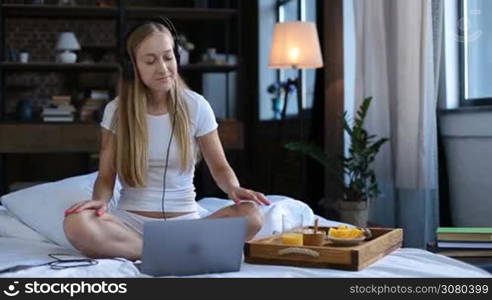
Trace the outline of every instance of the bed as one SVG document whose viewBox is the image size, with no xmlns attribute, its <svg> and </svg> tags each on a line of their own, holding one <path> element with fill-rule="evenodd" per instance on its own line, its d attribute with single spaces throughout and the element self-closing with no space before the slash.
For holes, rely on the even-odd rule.
<svg viewBox="0 0 492 300">
<path fill-rule="evenodd" d="M 53 253 L 62 253 L 82 257 L 68 242 L 63 234 L 62 223 L 63 210 L 74 202 L 83 200 L 90 196 L 92 185 L 96 175 L 92 173 L 34 187 L 5 195 L 1 199 L 3 206 L 0 207 L 0 277 L 123 277 L 150 277 L 139 272 L 133 262 L 122 258 L 106 259 L 98 259 L 97 265 L 54 270 L 47 264 L 54 260 L 47 255 Z M 420 249 L 408 248 L 401 248 L 384 257 L 365 269 L 357 272 L 331 269 L 307 268 L 284 266 L 251 264 L 243 262 L 239 272 L 196 275 L 192 277 L 315 277 L 492 277 L 488 272 L 468 264 Z M 292 226 L 312 224 L 315 218 L 319 218 L 321 226 L 335 226 L 342 224 L 313 214 L 312 210 L 302 202 L 285 196 L 268 195 L 272 205 L 261 207 L 266 222 L 256 237 L 264 237 L 281 230 L 282 217 Z M 198 201 L 200 216 L 205 216 L 225 206 L 232 204 L 230 200 L 214 198 L 205 198 Z M 115 196 L 109 208 L 114 207 L 118 197 L 118 187 L 115 187 Z"/>
</svg>

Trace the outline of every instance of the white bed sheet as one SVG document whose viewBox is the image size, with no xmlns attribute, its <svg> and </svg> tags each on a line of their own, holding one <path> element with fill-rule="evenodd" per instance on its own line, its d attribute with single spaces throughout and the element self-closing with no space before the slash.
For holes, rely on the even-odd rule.
<svg viewBox="0 0 492 300">
<path fill-rule="evenodd" d="M 406 248 L 397 250 L 379 260 L 365 269 L 359 272 L 330 269 L 292 267 L 288 266 L 260 265 L 243 263 L 240 272 L 198 275 L 193 277 L 346 277 L 492 277 L 489 273 L 478 268 L 450 258 L 419 249 Z M 10 237 L 0 237 L 0 277 L 149 277 L 140 273 L 130 260 L 118 259 L 99 259 L 97 265 L 86 267 L 80 267 L 61 270 L 53 270 L 45 264 L 52 260 L 47 254 L 56 253 L 76 254 L 72 250 L 63 248 L 53 243 Z M 282 215 L 287 216 L 288 226 L 299 226 L 301 218 L 304 224 L 312 224 L 315 217 L 319 217 L 321 226 L 335 226 L 341 223 L 327 220 L 312 213 L 308 206 L 301 202 L 282 196 L 268 196 L 275 204 L 269 207 L 262 207 L 266 223 L 256 237 L 266 236 L 281 230 L 281 221 Z M 231 203 L 222 199 L 214 198 L 207 198 L 199 202 L 204 209 L 200 214 L 203 216 Z M 31 267 L 22 268 L 27 265 Z"/>
<path fill-rule="evenodd" d="M 53 270 L 46 264 L 54 260 L 47 255 L 50 254 L 71 254 L 75 256 L 81 256 L 72 250 L 58 246 L 53 243 L 46 243 L 30 240 L 15 238 L 0 238 L 0 277 L 100 277 L 137 277 L 142 276 L 131 261 L 123 259 L 98 259 L 98 264 L 90 267 L 81 267 L 58 270 Z"/>
<path fill-rule="evenodd" d="M 371 277 L 375 278 L 398 277 L 492 277 L 486 271 L 450 258 L 419 249 L 403 248 L 388 255 L 361 271 L 356 272 L 331 269 L 293 267 L 289 266 L 261 265 L 243 263 L 239 272 L 208 274 L 199 275 L 190 277 L 240 278 L 260 277 L 265 278 L 286 278 L 317 277 L 330 278 Z M 0 277 L 56 277 L 60 278 L 75 277 L 150 277 L 139 272 L 132 262 L 124 259 L 99 259 L 98 264 L 93 266 L 72 268 L 61 270 L 53 270 L 46 265 L 6 272 L 0 272 Z M 45 264 L 52 260 L 47 255 L 51 253 L 67 250 L 51 244 L 12 238 L 0 238 L 0 253 L 2 253 L 0 261 L 0 270 L 5 264 L 6 260 L 23 264 Z"/>
</svg>

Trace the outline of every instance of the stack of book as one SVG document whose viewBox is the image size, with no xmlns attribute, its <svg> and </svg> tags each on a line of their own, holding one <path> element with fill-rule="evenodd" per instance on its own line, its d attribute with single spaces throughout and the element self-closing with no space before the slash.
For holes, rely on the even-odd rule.
<svg viewBox="0 0 492 300">
<path fill-rule="evenodd" d="M 110 94 L 108 90 L 91 90 L 90 93 L 89 98 L 93 99 L 102 100 L 109 100 L 110 98 Z"/>
<path fill-rule="evenodd" d="M 71 96 L 59 95 L 61 96 L 52 96 L 47 106 L 42 109 L 41 116 L 44 122 L 74 122 L 74 115 L 75 109 L 73 105 L 71 105 Z"/>
<path fill-rule="evenodd" d="M 84 103 L 80 109 L 80 120 L 83 121 L 88 121 L 88 122 L 96 120 L 96 114 L 102 107 L 106 101 L 102 99 L 99 99 L 89 98 L 85 100 L 84 99 Z"/>
<path fill-rule="evenodd" d="M 437 240 L 437 253 L 452 257 L 492 257 L 492 227 L 439 227 L 436 232 Z"/>
</svg>

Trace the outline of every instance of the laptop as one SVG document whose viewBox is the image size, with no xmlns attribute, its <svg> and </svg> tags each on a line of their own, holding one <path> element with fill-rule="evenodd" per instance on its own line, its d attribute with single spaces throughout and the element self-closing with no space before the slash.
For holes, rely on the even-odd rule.
<svg viewBox="0 0 492 300">
<path fill-rule="evenodd" d="M 210 273 L 233 272 L 240 270 L 247 228 L 247 220 L 243 217 L 238 218 L 225 218 L 167 221 L 151 221 L 144 223 L 142 263 L 138 267 L 142 273 L 154 276 L 180 276 Z"/>
</svg>

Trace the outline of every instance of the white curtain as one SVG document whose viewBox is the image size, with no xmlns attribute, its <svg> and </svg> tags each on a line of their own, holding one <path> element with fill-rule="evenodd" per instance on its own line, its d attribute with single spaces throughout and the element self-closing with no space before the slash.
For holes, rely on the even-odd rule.
<svg viewBox="0 0 492 300">
<path fill-rule="evenodd" d="M 437 140 L 436 111 L 440 50 L 433 45 L 440 45 L 441 1 L 423 0 L 350 0 L 343 3 L 353 10 L 353 26 L 345 26 L 346 34 L 354 34 L 353 69 L 353 76 L 346 79 L 347 89 L 355 89 L 346 100 L 348 107 L 355 111 L 365 97 L 372 96 L 373 99 L 366 122 L 366 129 L 371 133 L 390 138 L 390 142 L 386 144 L 378 155 L 375 165 L 377 176 L 383 195 L 371 204 L 371 220 L 382 225 L 403 227 L 405 236 L 405 246 L 425 247 L 426 243 L 433 239 L 438 222 L 437 173 Z"/>
</svg>

